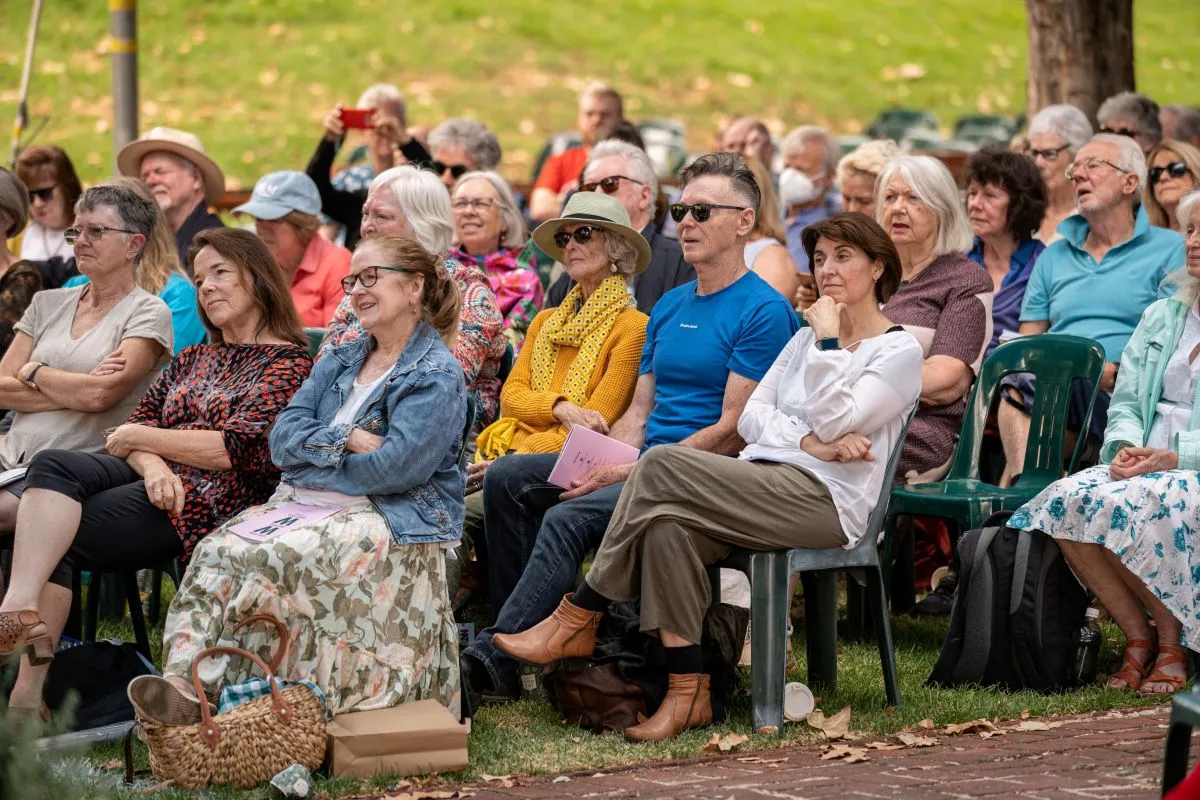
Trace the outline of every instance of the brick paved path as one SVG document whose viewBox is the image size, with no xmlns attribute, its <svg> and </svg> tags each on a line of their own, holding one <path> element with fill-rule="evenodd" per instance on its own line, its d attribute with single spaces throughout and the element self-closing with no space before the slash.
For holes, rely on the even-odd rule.
<svg viewBox="0 0 1200 800">
<path fill-rule="evenodd" d="M 854 764 L 820 760 L 821 746 L 791 746 L 776 750 L 688 760 L 595 774 L 574 774 L 555 782 L 553 776 L 523 779 L 510 788 L 476 783 L 462 788 L 464 796 L 473 791 L 474 798 L 651 798 L 687 800 L 723 800 L 727 798 L 922 798 L 1028 798 L 1032 800 L 1158 797 L 1168 710 L 1164 708 L 1060 718 L 1061 726 L 1047 731 L 1014 731 L 1015 723 L 1000 724 L 1008 735 L 982 740 L 978 735 L 938 736 L 937 746 L 870 752 L 868 761 Z M 858 746 L 881 737 L 869 737 L 853 745 Z M 1196 764 L 1198 749 L 1194 750 L 1191 764 Z"/>
</svg>

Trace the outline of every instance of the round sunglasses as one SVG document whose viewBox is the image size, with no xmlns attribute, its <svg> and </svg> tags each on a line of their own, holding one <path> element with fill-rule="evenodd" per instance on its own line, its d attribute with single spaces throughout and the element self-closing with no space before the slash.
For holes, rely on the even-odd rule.
<svg viewBox="0 0 1200 800">
<path fill-rule="evenodd" d="M 596 227 L 583 225 L 571 232 L 560 230 L 553 235 L 553 240 L 556 246 L 560 249 L 564 249 L 572 238 L 579 244 L 585 244 L 591 240 L 593 234 L 603 229 Z"/>
<path fill-rule="evenodd" d="M 1185 176 L 1189 171 L 1185 162 L 1181 160 L 1161 166 L 1151 168 L 1148 173 L 1149 182 L 1151 186 L 1157 184 L 1162 177 L 1164 173 L 1174 179 L 1179 179 Z"/>
<path fill-rule="evenodd" d="M 623 175 L 614 175 L 596 181 L 584 183 L 580 185 L 579 190 L 585 192 L 594 192 L 598 189 L 606 194 L 612 194 L 617 192 L 621 179 L 637 185 L 645 185 L 645 183 L 628 177 Z"/>
<path fill-rule="evenodd" d="M 725 209 L 743 211 L 747 208 L 729 205 L 700 203 L 688 205 L 676 203 L 669 206 L 669 214 L 676 223 L 681 223 L 690 211 L 696 223 L 704 223 L 708 221 L 714 209 Z"/>
</svg>

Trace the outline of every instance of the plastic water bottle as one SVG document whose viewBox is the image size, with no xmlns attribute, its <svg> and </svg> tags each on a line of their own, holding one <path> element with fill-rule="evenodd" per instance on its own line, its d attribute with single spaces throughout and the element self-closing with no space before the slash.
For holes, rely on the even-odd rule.
<svg viewBox="0 0 1200 800">
<path fill-rule="evenodd" d="M 1096 675 L 1096 664 L 1102 638 L 1099 623 L 1099 609 L 1091 607 L 1086 610 L 1084 623 L 1078 633 L 1077 644 L 1072 672 L 1072 678 L 1076 687 L 1084 686 L 1093 682 Z"/>
</svg>

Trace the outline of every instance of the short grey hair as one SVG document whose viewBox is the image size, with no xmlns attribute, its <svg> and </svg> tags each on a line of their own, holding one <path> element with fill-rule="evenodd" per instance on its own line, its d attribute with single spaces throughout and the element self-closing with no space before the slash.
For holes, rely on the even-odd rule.
<svg viewBox="0 0 1200 800">
<path fill-rule="evenodd" d="M 588 164 L 585 168 L 598 159 L 609 157 L 620 157 L 626 161 L 628 176 L 647 185 L 651 188 L 651 196 L 652 200 L 658 196 L 658 182 L 653 165 L 645 151 L 630 143 L 617 139 L 610 138 L 601 141 L 591 148 L 588 159 Z"/>
<path fill-rule="evenodd" d="M 623 237 L 615 233 L 605 231 L 604 242 L 604 248 L 606 257 L 611 264 L 617 268 L 617 273 L 623 277 L 627 284 L 631 284 L 636 276 L 636 271 L 638 254 L 636 248 Z"/>
<path fill-rule="evenodd" d="M 1138 179 L 1138 191 L 1147 187 L 1147 165 L 1145 155 L 1137 141 L 1130 137 L 1117 134 L 1096 134 L 1091 141 L 1113 144 L 1118 150 L 1117 165 L 1126 172 L 1136 175 Z"/>
<path fill-rule="evenodd" d="M 1194 109 L 1186 109 L 1180 113 L 1175 123 L 1174 138 L 1179 141 L 1183 141 L 1200 147 L 1200 110 Z"/>
<path fill-rule="evenodd" d="M 1162 139 L 1162 128 L 1159 116 L 1160 109 L 1157 103 L 1143 94 L 1128 91 L 1109 97 L 1101 104 L 1097 113 L 1097 119 L 1102 127 L 1108 120 L 1118 117 L 1128 117 L 1137 120 L 1138 132 L 1150 139 L 1156 144 Z"/>
<path fill-rule="evenodd" d="M 127 242 L 130 235 L 141 234 L 144 240 L 143 245 L 134 258 L 134 264 L 140 263 L 146 251 L 146 245 L 150 242 L 159 212 L 155 202 L 144 198 L 133 191 L 116 185 L 104 184 L 84 190 L 74 207 L 76 216 L 84 212 L 91 212 L 103 207 L 112 208 L 122 228 L 133 232 L 123 234 Z"/>
<path fill-rule="evenodd" d="M 9 226 L 4 232 L 3 239 L 9 239 L 13 238 L 24 229 L 28 221 L 30 198 L 27 188 L 21 180 L 12 172 L 0 166 L 0 213 L 9 219 Z"/>
<path fill-rule="evenodd" d="M 1063 104 L 1048 105 L 1035 114 L 1028 126 L 1028 136 L 1056 133 L 1064 140 L 1072 157 L 1095 135 L 1092 126 L 1083 112 L 1074 106 Z"/>
<path fill-rule="evenodd" d="M 466 173 L 458 179 L 455 189 L 455 197 L 467 182 L 478 179 L 489 182 L 500 199 L 500 210 L 504 233 L 501 242 L 502 246 L 510 248 L 522 248 L 528 240 L 528 233 L 523 216 L 518 207 L 514 196 L 506 180 L 496 172 L 479 170 Z"/>
<path fill-rule="evenodd" d="M 501 147 L 495 135 L 479 121 L 468 118 L 452 118 L 441 123 L 432 129 L 429 135 L 430 150 L 434 150 L 444 144 L 454 145 L 462 148 L 474 163 L 477 170 L 492 170 L 499 164 L 502 154 Z"/>
<path fill-rule="evenodd" d="M 1179 200 L 1176 210 L 1176 217 L 1182 229 L 1186 229 L 1189 223 L 1189 220 L 1192 215 L 1200 206 L 1200 189 L 1193 189 L 1186 194 Z"/>
<path fill-rule="evenodd" d="M 781 144 L 781 151 L 784 158 L 803 151 L 811 142 L 819 142 L 823 145 L 825 153 L 825 166 L 827 174 L 836 174 L 840 157 L 840 148 L 833 136 L 825 129 L 818 126 L 807 125 L 798 127 L 789 132 Z"/>
<path fill-rule="evenodd" d="M 927 156 L 902 155 L 891 160 L 885 167 L 876 184 L 876 208 L 877 220 L 882 224 L 884 209 L 884 199 L 889 181 L 896 176 L 905 181 L 914 194 L 934 212 L 937 222 L 937 231 L 933 254 L 936 257 L 952 253 L 964 253 L 972 247 L 973 239 L 960 193 L 952 175 L 940 160 Z"/>
<path fill-rule="evenodd" d="M 442 256 L 448 252 L 454 237 L 454 226 L 450 197 L 439 177 L 429 170 L 418 169 L 410 164 L 388 169 L 376 176 L 370 185 L 368 196 L 384 188 L 389 189 L 400 207 L 414 239 L 431 255 Z"/>
<path fill-rule="evenodd" d="M 370 108 L 391 107 L 398 110 L 398 116 L 401 122 L 405 122 L 407 118 L 407 109 L 405 97 L 398 87 L 392 84 L 384 83 L 370 85 L 360 96 L 356 106 L 360 108 Z"/>
</svg>

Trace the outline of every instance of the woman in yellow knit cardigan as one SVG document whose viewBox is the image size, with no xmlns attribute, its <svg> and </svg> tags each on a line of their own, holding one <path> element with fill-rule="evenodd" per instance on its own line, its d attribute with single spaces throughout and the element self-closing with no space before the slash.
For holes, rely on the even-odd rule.
<svg viewBox="0 0 1200 800">
<path fill-rule="evenodd" d="M 478 436 L 475 462 L 468 466 L 466 522 L 464 526 L 465 548 L 482 546 L 483 509 L 480 488 L 485 471 L 494 459 L 510 453 L 551 453 L 560 451 L 571 427 L 578 424 L 602 433 L 626 410 L 635 388 L 648 318 L 637 310 L 629 288 L 635 276 L 645 270 L 650 260 L 650 247 L 640 233 L 630 227 L 627 211 L 615 198 L 602 193 L 580 192 L 573 195 L 561 217 L 543 223 L 532 235 L 538 246 L 561 263 L 575 284 L 559 307 L 541 311 L 530 324 L 523 347 L 501 393 L 501 417 Z"/>
</svg>

